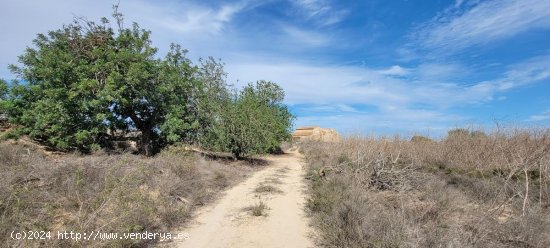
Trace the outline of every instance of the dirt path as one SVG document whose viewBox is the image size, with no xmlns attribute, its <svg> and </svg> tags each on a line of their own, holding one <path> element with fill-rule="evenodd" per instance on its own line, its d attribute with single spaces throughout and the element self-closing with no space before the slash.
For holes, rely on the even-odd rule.
<svg viewBox="0 0 550 248">
<path fill-rule="evenodd" d="M 304 211 L 305 198 L 304 191 L 305 187 L 303 167 L 301 162 L 302 158 L 299 153 L 292 152 L 287 154 L 267 157 L 271 165 L 267 168 L 258 172 L 244 182 L 228 190 L 222 198 L 212 206 L 201 209 L 192 223 L 181 231 L 187 233 L 189 238 L 176 243 L 176 247 L 190 247 L 194 248 L 209 247 L 237 247 L 241 248 L 250 247 L 314 247 L 310 238 L 312 231 L 308 224 Z M 267 207 L 262 216 L 253 216 L 252 206 L 258 206 L 262 201 Z M 258 186 L 262 186 L 263 192 L 257 193 Z"/>
</svg>

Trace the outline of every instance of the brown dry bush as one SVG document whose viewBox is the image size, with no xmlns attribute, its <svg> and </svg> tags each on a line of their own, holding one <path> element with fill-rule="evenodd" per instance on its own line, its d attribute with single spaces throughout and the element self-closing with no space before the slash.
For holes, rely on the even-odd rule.
<svg viewBox="0 0 550 248">
<path fill-rule="evenodd" d="M 255 169 L 244 162 L 228 164 L 206 159 L 196 154 L 179 149 L 169 149 L 151 159 L 129 154 L 106 155 L 102 154 L 82 156 L 77 155 L 47 156 L 40 150 L 27 145 L 16 145 L 5 142 L 0 144 L 0 224 L 0 243 L 10 246 L 27 247 L 85 247 L 89 246 L 104 247 L 137 247 L 144 246 L 155 241 L 147 240 L 97 240 L 91 241 L 57 240 L 57 231 L 70 231 L 82 233 L 101 232 L 123 233 L 128 232 L 167 232 L 173 227 L 186 221 L 195 207 L 210 201 L 225 187 L 243 179 L 245 175 Z M 52 231 L 51 240 L 14 240 L 10 238 L 11 231 Z"/>
<path fill-rule="evenodd" d="M 244 209 L 251 212 L 252 215 L 257 217 L 262 216 L 267 216 L 267 212 L 269 209 L 269 208 L 265 203 L 264 201 L 260 200 L 259 201 L 259 202 L 253 205 L 246 208 Z"/>
<path fill-rule="evenodd" d="M 307 206 L 313 217 L 314 225 L 321 231 L 319 245 L 327 247 L 550 247 L 550 153 L 550 130 L 545 129 L 500 130 L 487 134 L 480 131 L 460 130 L 452 132 L 445 138 L 439 141 L 417 138 L 410 140 L 398 138 L 349 137 L 338 143 L 303 143 L 300 149 L 306 156 L 308 163 L 308 177 L 311 181 L 310 197 Z"/>
</svg>

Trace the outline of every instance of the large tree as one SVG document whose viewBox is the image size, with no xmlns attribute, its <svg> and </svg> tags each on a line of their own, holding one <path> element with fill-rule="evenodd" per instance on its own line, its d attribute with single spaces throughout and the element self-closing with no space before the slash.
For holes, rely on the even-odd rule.
<svg viewBox="0 0 550 248">
<path fill-rule="evenodd" d="M 24 134 L 62 150 L 75 149 L 87 151 L 99 148 L 109 143 L 113 136 L 133 132 L 138 133 L 140 150 L 146 155 L 152 155 L 165 145 L 177 142 L 195 143 L 218 150 L 230 151 L 238 157 L 276 150 L 281 141 L 288 137 L 293 118 L 283 103 L 284 91 L 274 83 L 262 81 L 247 86 L 240 92 L 231 92 L 225 82 L 225 74 L 222 63 L 211 58 L 205 59 L 195 66 L 186 56 L 187 51 L 173 43 L 166 56 L 160 60 L 156 55 L 158 49 L 153 47 L 150 38 L 150 31 L 142 29 L 135 22 L 130 28 L 124 27 L 123 18 L 115 6 L 114 25 L 106 17 L 97 23 L 80 18 L 58 30 L 38 35 L 34 42 L 34 47 L 29 47 L 19 58 L 20 66 L 10 66 L 12 72 L 20 78 L 22 82 L 14 82 L 8 89 L 4 81 L 0 81 L 0 111 L 6 111 L 11 121 L 18 127 L 11 132 L 15 135 Z"/>
<path fill-rule="evenodd" d="M 12 71 L 24 81 L 12 87 L 10 100 L 7 109 L 11 121 L 20 125 L 19 132 L 52 145 L 60 149 L 78 148 L 84 151 L 99 147 L 107 141 L 113 133 L 136 131 L 140 133 L 140 150 L 147 155 L 151 155 L 163 145 L 180 140 L 193 129 L 199 129 L 198 101 L 208 90 L 202 76 L 207 69 L 195 66 L 185 57 L 186 51 L 174 44 L 164 59 L 155 58 L 157 49 L 152 46 L 150 38 L 150 31 L 144 30 L 134 23 L 130 28 L 125 28 L 121 14 L 114 12 L 115 28 L 111 27 L 110 21 L 104 17 L 99 23 L 78 19 L 59 30 L 51 31 L 46 35 L 40 34 L 34 41 L 35 47 L 29 48 L 18 58 L 22 66 L 11 66 Z"/>
</svg>

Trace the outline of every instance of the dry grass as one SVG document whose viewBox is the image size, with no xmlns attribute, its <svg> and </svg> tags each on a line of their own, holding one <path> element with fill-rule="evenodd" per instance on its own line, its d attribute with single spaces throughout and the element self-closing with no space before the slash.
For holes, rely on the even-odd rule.
<svg viewBox="0 0 550 248">
<path fill-rule="evenodd" d="M 148 242 L 137 240 L 84 241 L 58 240 L 55 236 L 57 231 L 71 231 L 83 233 L 93 231 L 122 233 L 127 232 L 167 232 L 174 226 L 179 225 L 188 220 L 192 211 L 198 206 L 210 202 L 226 187 L 240 181 L 256 168 L 244 162 L 233 163 L 210 160 L 196 154 L 177 147 L 166 150 L 152 159 L 129 154 L 110 155 L 100 154 L 83 156 L 75 155 L 48 156 L 40 149 L 29 144 L 17 145 L 2 142 L 0 146 L 0 243 L 10 247 L 117 247 L 146 246 Z M 32 230 L 52 231 L 54 238 L 48 241 L 20 240 L 10 240 L 10 231 L 30 231 Z"/>
<path fill-rule="evenodd" d="M 352 137 L 338 143 L 315 143 L 303 144 L 301 150 L 307 157 L 311 187 L 308 207 L 321 234 L 319 245 L 327 247 L 550 247 L 550 130 L 530 130 L 499 131 L 489 134 L 464 130 L 453 133 L 441 141 L 418 138 L 410 140 L 399 139 Z"/>
<path fill-rule="evenodd" d="M 257 187 L 255 188 L 254 192 L 257 193 L 261 194 L 265 193 L 274 194 L 279 193 L 283 193 L 283 191 L 276 187 L 275 186 L 263 183 L 262 183 Z"/>
<path fill-rule="evenodd" d="M 259 217 L 260 216 L 267 216 L 267 210 L 269 209 L 267 205 L 261 200 L 259 202 L 247 208 L 247 210 L 249 210 L 253 216 Z"/>
</svg>

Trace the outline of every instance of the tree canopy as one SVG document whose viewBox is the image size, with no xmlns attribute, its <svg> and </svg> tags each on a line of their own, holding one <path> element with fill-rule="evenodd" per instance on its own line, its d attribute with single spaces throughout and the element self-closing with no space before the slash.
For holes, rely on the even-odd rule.
<svg viewBox="0 0 550 248">
<path fill-rule="evenodd" d="M 290 138 L 289 128 L 292 124 L 294 118 L 287 108 L 282 102 L 284 98 L 284 91 L 276 83 L 265 81 L 259 81 L 255 84 L 249 84 L 244 87 L 242 91 L 233 93 L 227 100 L 219 120 L 213 127 L 213 142 L 207 142 L 213 145 L 218 149 L 230 152 L 237 158 L 249 155 L 278 151 L 282 141 Z"/>
<path fill-rule="evenodd" d="M 186 57 L 187 51 L 174 43 L 164 58 L 157 58 L 157 48 L 153 47 L 150 38 L 151 32 L 141 28 L 136 23 L 125 29 L 122 16 L 115 8 L 113 28 L 110 19 L 104 18 L 98 23 L 79 18 L 60 29 L 39 35 L 19 58 L 20 66 L 11 65 L 10 70 L 22 80 L 8 87 L 6 81 L 0 81 L 1 108 L 8 114 L 10 122 L 20 126 L 14 131 L 62 150 L 76 149 L 88 151 L 104 147 L 116 134 L 134 132 L 139 133 L 139 147 L 143 154 L 152 155 L 165 145 L 178 142 L 195 143 L 218 150 L 231 151 L 237 156 L 270 151 L 289 135 L 293 117 L 282 102 L 284 91 L 274 83 L 262 81 L 246 86 L 240 93 L 232 89 L 226 84 L 222 63 L 211 58 L 200 60 L 196 66 Z"/>
</svg>

